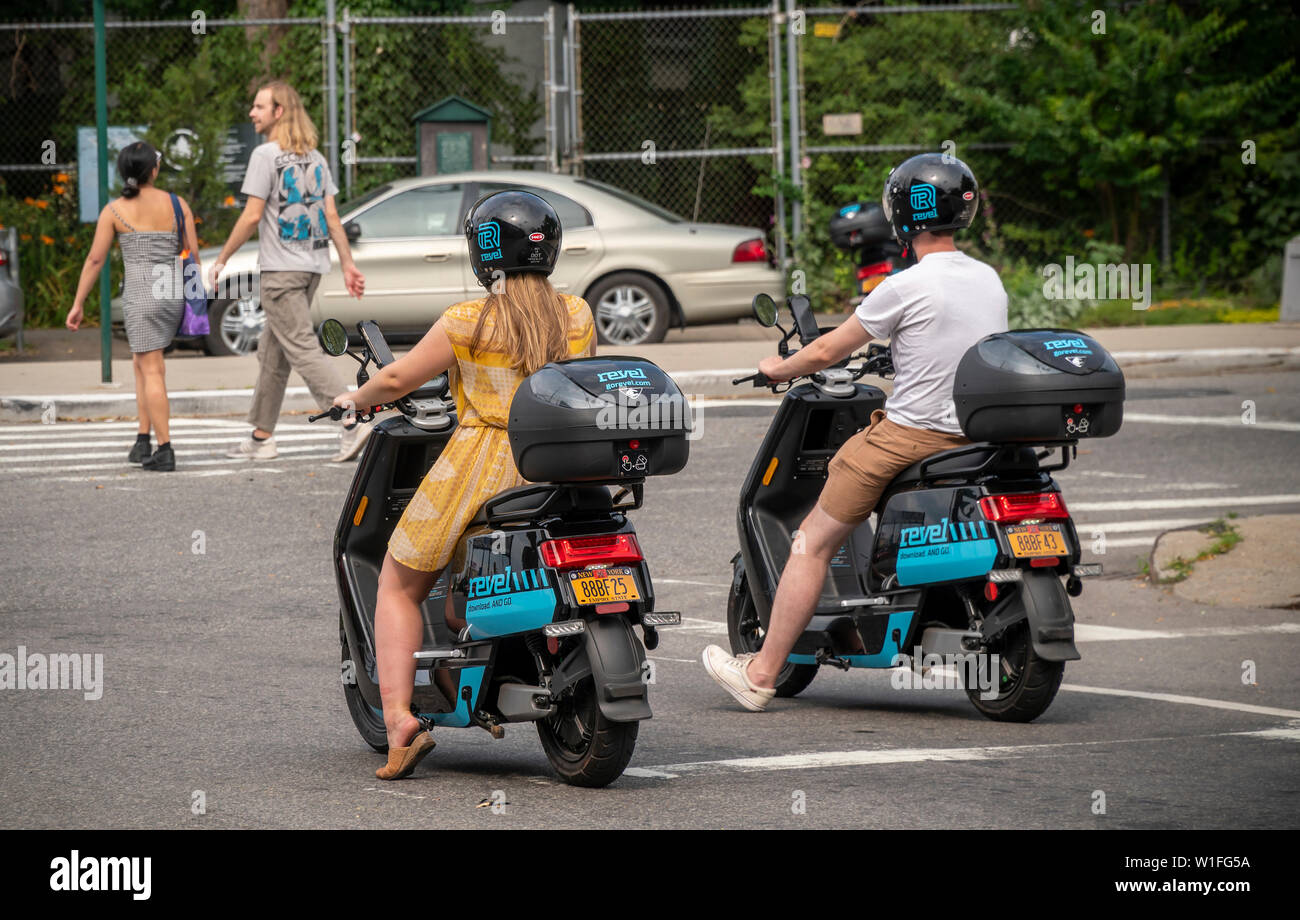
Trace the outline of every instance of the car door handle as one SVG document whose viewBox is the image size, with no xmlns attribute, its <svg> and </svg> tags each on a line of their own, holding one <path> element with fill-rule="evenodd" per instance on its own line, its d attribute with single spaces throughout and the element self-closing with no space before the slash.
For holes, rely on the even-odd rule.
<svg viewBox="0 0 1300 920">
<path fill-rule="evenodd" d="M 424 260 L 427 262 L 444 262 L 448 260 L 450 254 L 444 253 L 432 253 L 424 256 Z"/>
<path fill-rule="evenodd" d="M 563 251 L 566 253 L 584 253 L 588 251 L 588 247 L 585 245 L 564 247 Z"/>
</svg>

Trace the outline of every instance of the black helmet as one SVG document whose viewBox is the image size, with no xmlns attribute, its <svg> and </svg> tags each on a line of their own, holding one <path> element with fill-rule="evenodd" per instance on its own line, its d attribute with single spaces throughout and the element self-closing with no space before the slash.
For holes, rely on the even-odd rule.
<svg viewBox="0 0 1300 920">
<path fill-rule="evenodd" d="M 890 220 L 895 234 L 900 241 L 907 242 L 923 231 L 967 228 L 972 222 L 977 206 L 978 184 L 971 170 L 961 161 L 947 154 L 927 153 L 911 157 L 893 169 L 886 180 L 882 197 L 882 204 L 886 218 Z"/>
<path fill-rule="evenodd" d="M 559 218 L 551 205 L 537 195 L 519 190 L 507 190 L 481 197 L 468 211 L 465 223 L 471 265 L 478 280 L 485 288 L 490 287 L 496 272 L 509 273 L 538 272 L 548 276 L 553 270 L 560 247 L 562 233 Z"/>
</svg>

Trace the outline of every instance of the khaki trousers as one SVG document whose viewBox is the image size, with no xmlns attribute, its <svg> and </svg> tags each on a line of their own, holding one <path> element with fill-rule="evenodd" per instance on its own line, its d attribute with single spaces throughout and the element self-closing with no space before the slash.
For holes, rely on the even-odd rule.
<svg viewBox="0 0 1300 920">
<path fill-rule="evenodd" d="M 310 303 L 322 276 L 315 272 L 265 271 L 260 273 L 260 298 L 267 322 L 257 348 L 259 372 L 248 420 L 255 428 L 272 433 L 278 420 L 290 371 L 295 371 L 304 379 L 318 407 L 323 410 L 332 405 L 333 398 L 347 389 L 347 383 L 317 341 L 310 320 Z"/>
</svg>

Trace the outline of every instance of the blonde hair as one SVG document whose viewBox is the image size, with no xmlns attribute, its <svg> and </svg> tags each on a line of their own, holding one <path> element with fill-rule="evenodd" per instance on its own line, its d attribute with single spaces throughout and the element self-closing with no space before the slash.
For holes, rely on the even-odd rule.
<svg viewBox="0 0 1300 920">
<path fill-rule="evenodd" d="M 283 150 L 301 155 L 316 149 L 319 138 L 316 127 L 307 112 L 297 91 L 287 83 L 280 81 L 272 81 L 260 87 L 258 91 L 269 90 L 271 94 L 272 112 L 277 105 L 283 108 L 283 114 L 271 128 L 270 139 L 278 143 Z"/>
<path fill-rule="evenodd" d="M 547 363 L 569 357 L 568 339 L 569 313 L 565 300 L 552 286 L 546 276 L 536 272 L 506 274 L 498 292 L 489 293 L 470 340 L 470 354 L 482 350 L 495 351 L 509 356 L 512 368 L 525 375 L 532 374 Z M 485 332 L 488 319 L 492 321 L 491 332 Z"/>
</svg>

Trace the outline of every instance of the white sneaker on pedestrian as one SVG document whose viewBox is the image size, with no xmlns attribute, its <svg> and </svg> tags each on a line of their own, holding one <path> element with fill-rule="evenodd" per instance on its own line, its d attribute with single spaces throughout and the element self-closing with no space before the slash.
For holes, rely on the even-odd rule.
<svg viewBox="0 0 1300 920">
<path fill-rule="evenodd" d="M 233 448 L 226 452 L 227 457 L 237 459 L 262 460 L 272 459 L 278 456 L 278 449 L 273 435 L 262 441 L 257 441 L 250 435 Z"/>
<path fill-rule="evenodd" d="M 775 690 L 757 687 L 749 681 L 745 668 L 750 659 L 754 658 L 754 653 L 744 653 L 738 656 L 732 656 L 718 646 L 709 644 L 703 652 L 702 659 L 707 672 L 743 706 L 750 711 L 759 712 L 764 711 L 775 694 Z"/>
<path fill-rule="evenodd" d="M 344 462 L 355 458 L 360 452 L 371 431 L 371 425 L 359 422 L 349 429 L 345 427 L 340 431 L 340 444 L 338 453 L 329 459 L 333 462 Z"/>
</svg>

